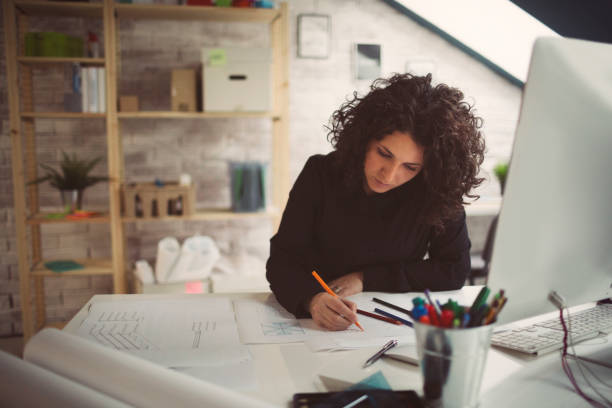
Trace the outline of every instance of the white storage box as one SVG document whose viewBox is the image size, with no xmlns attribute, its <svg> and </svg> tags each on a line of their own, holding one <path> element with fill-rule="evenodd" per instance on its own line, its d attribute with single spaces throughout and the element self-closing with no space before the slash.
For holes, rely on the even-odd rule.
<svg viewBox="0 0 612 408">
<path fill-rule="evenodd" d="M 210 293 L 210 279 L 206 279 L 186 282 L 164 283 L 146 283 L 141 281 L 138 277 L 134 277 L 134 285 L 133 292 L 137 294 L 169 294 L 202 293 Z"/>
<path fill-rule="evenodd" d="M 203 108 L 204 112 L 237 111 L 264 112 L 271 110 L 271 66 L 272 54 L 270 48 L 217 47 L 204 47 L 202 51 L 203 77 Z"/>
</svg>

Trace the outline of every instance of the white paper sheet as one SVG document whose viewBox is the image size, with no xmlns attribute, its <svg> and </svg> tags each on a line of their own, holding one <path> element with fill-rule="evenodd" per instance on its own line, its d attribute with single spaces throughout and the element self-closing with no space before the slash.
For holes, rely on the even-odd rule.
<svg viewBox="0 0 612 408">
<path fill-rule="evenodd" d="M 351 326 L 347 330 L 339 332 L 332 332 L 320 327 L 311 319 L 297 319 L 283 308 L 271 294 L 265 302 L 253 300 L 234 300 L 234 305 L 241 341 L 246 344 L 267 343 L 283 343 L 307 341 L 317 338 L 318 349 L 324 349 L 355 348 L 355 340 L 363 341 L 364 347 L 372 344 L 371 340 L 391 337 L 408 339 L 414 337 L 413 329 L 406 326 L 395 325 L 365 316 L 359 314 L 359 320 L 365 331 L 360 330 L 355 326 Z M 359 302 L 358 308 L 362 308 Z"/>
<path fill-rule="evenodd" d="M 305 341 L 306 346 L 313 352 L 322 351 L 328 351 L 349 350 L 370 347 L 380 347 L 391 339 L 397 339 L 399 345 L 414 346 L 416 343 L 416 339 L 412 332 L 404 336 L 382 337 L 354 338 L 339 338 L 331 336 L 318 336 Z"/>
<path fill-rule="evenodd" d="M 81 337 L 91 340 L 108 347 L 135 355 L 168 367 L 217 366 L 251 359 L 249 351 L 240 341 L 231 301 L 226 298 L 204 298 L 198 297 L 193 299 L 157 300 L 134 300 L 99 302 L 92 304 L 88 316 L 75 333 Z"/>
<path fill-rule="evenodd" d="M 404 344 L 415 344 L 414 330 L 404 325 L 400 326 L 394 325 L 363 315 L 358 315 L 359 320 L 365 331 L 361 331 L 354 325 L 341 332 L 330 332 L 316 325 L 312 319 L 297 319 L 282 307 L 272 294 L 263 302 L 252 300 L 237 300 L 233 302 L 241 340 L 244 344 L 305 342 L 313 351 L 328 350 L 351 349 L 361 347 L 368 347 L 379 343 L 381 339 L 390 338 L 395 338 Z M 346 298 L 356 303 L 358 308 L 370 312 L 374 312 L 374 308 L 382 309 L 409 320 L 408 316 L 373 301 L 374 297 L 404 308 L 408 310 L 412 309 L 412 299 L 419 296 L 424 297 L 423 293 L 399 293 L 363 292 Z M 461 291 L 433 292 L 431 298 L 445 304 L 450 297 L 462 305 L 470 305 L 481 287 L 464 287 Z"/>
<path fill-rule="evenodd" d="M 237 363 L 230 363 L 219 366 L 178 367 L 172 369 L 178 372 L 218 385 L 234 390 L 247 391 L 254 391 L 257 387 L 257 382 L 254 365 L 252 360 L 244 360 Z"/>
<path fill-rule="evenodd" d="M 321 367 L 313 380 L 315 384 L 322 383 L 327 391 L 339 391 L 347 388 L 347 383 L 353 385 L 361 381 L 365 378 L 379 371 L 384 375 L 393 390 L 411 389 L 420 390 L 422 382 L 421 373 L 418 367 L 413 365 L 385 358 L 380 359 L 370 366 L 366 368 L 363 367 L 364 362 L 380 349 L 382 343 L 375 347 L 370 347 L 348 352 L 341 351 L 327 354 L 329 362 Z"/>
</svg>

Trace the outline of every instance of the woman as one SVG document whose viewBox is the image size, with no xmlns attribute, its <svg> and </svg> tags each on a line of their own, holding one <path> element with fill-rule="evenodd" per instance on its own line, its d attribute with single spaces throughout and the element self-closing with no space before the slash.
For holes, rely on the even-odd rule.
<svg viewBox="0 0 612 408">
<path fill-rule="evenodd" d="M 363 291 L 401 292 L 429 290 L 451 290 L 461 288 L 470 269 L 469 242 L 463 207 L 463 197 L 478 197 L 469 193 L 484 180 L 476 176 L 484 157 L 484 140 L 479 130 L 482 120 L 474 115 L 472 108 L 463 98 L 462 92 L 443 84 L 431 86 L 431 74 L 423 77 L 397 73 L 392 78 L 375 80 L 367 96 L 359 97 L 356 93 L 332 115 L 328 136 L 335 150 L 331 154 L 311 156 L 291 190 L 278 232 L 271 240 L 271 251 L 267 266 L 267 278 L 279 302 L 297 317 L 311 316 L 318 325 L 330 330 L 343 330 L 357 321 L 356 304 L 342 298 Z M 336 298 L 323 291 L 311 274 L 315 269 L 340 297 Z"/>
</svg>

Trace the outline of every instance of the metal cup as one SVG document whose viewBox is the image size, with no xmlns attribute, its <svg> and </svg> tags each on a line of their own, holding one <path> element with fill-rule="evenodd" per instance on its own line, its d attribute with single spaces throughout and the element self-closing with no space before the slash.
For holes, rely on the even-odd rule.
<svg viewBox="0 0 612 408">
<path fill-rule="evenodd" d="M 490 346 L 490 341 L 493 325 L 489 325 L 470 328 L 443 328 L 415 322 L 414 326 L 421 371 L 423 376 L 423 392 L 425 400 L 432 406 L 436 406 L 440 404 L 445 408 L 464 407 L 477 407 L 479 403 L 479 392 L 488 351 Z"/>
</svg>

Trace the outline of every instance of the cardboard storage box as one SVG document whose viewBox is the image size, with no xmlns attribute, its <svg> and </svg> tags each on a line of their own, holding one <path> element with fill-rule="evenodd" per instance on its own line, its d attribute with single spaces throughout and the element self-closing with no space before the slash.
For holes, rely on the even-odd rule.
<svg viewBox="0 0 612 408">
<path fill-rule="evenodd" d="M 162 186 L 158 186 L 153 183 L 134 183 L 122 185 L 122 189 L 124 216 L 129 217 L 145 218 L 175 216 L 185 216 L 193 214 L 195 210 L 195 190 L 193 185 L 183 186 L 173 182 L 169 182 Z"/>
<path fill-rule="evenodd" d="M 171 83 L 171 110 L 175 111 L 192 112 L 196 111 L 196 86 L 196 71 L 192 69 L 180 69 L 176 70 L 172 70 Z"/>
<path fill-rule="evenodd" d="M 232 47 L 218 48 L 206 47 L 202 49 L 203 77 L 202 84 L 203 110 L 207 112 L 232 111 L 238 111 L 265 112 L 271 110 L 271 66 L 272 54 L 270 48 L 254 48 Z"/>
<path fill-rule="evenodd" d="M 139 103 L 138 96 L 129 95 L 119 96 L 119 112 L 135 112 L 139 110 Z"/>
</svg>

